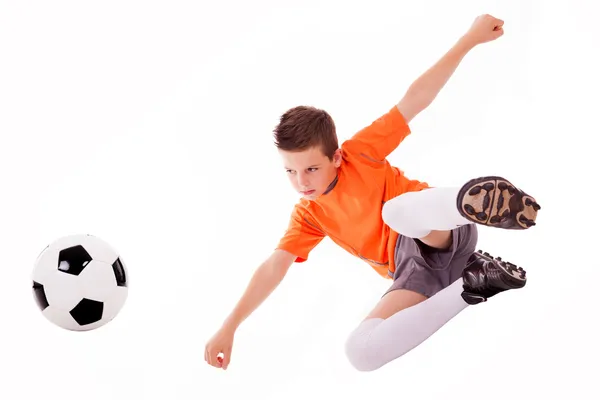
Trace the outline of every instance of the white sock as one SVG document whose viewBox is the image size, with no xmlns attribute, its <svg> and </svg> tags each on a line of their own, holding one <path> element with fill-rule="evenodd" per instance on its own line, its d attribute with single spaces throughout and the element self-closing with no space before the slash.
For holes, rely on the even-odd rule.
<svg viewBox="0 0 600 400">
<path fill-rule="evenodd" d="M 449 286 L 422 302 L 398 312 L 387 319 L 373 318 L 364 320 L 351 334 L 346 343 L 346 354 L 351 364 L 359 371 L 372 371 L 405 354 L 423 342 L 450 320 L 469 305 L 461 298 L 463 280 L 460 278 Z"/>
<path fill-rule="evenodd" d="M 385 223 L 393 230 L 405 236 L 412 238 L 421 238 L 427 235 L 431 230 L 451 230 L 463 225 L 473 222 L 461 216 L 457 207 L 457 198 L 460 187 L 442 187 L 440 188 L 430 188 L 415 192 L 408 192 L 391 199 L 384 204 L 382 211 L 382 217 Z"/>
</svg>

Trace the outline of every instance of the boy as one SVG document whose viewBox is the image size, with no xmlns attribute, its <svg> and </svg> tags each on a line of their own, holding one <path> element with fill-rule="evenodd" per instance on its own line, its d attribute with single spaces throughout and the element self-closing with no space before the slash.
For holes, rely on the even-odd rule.
<svg viewBox="0 0 600 400">
<path fill-rule="evenodd" d="M 230 362 L 234 335 L 237 328 L 270 294 L 282 280 L 292 263 L 306 261 L 311 250 L 327 236 L 344 249 L 366 261 L 377 273 L 393 282 L 376 306 L 349 336 L 345 349 L 350 363 L 359 371 L 374 370 L 403 355 L 425 340 L 466 307 L 484 301 L 502 291 L 525 287 L 526 279 L 524 269 L 481 252 L 475 252 L 478 225 L 510 229 L 526 229 L 534 225 L 539 206 L 534 199 L 501 177 L 479 177 L 455 188 L 432 188 L 423 182 L 407 179 L 400 170 L 390 165 L 386 158 L 410 132 L 408 123 L 432 102 L 466 54 L 477 45 L 494 40 L 503 34 L 503 21 L 486 14 L 477 18 L 466 34 L 431 68 L 412 84 L 401 101 L 387 113 L 338 147 L 334 124 L 327 112 L 312 107 L 298 106 L 283 114 L 273 134 L 292 185 L 303 197 L 293 210 L 288 229 L 274 252 L 256 271 L 244 294 L 221 328 L 206 345 L 205 359 L 210 365 L 226 369 Z"/>
</svg>

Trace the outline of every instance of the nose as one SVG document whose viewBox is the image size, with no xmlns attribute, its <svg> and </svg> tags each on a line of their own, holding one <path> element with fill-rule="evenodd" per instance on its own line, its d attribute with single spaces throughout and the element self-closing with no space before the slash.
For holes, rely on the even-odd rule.
<svg viewBox="0 0 600 400">
<path fill-rule="evenodd" d="M 298 184 L 300 188 L 308 188 L 309 186 L 309 182 L 305 173 L 299 173 L 297 179 Z"/>
</svg>

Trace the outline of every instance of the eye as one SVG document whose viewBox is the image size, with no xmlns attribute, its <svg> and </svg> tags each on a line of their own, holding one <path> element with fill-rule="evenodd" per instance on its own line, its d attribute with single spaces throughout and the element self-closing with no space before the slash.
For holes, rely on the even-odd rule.
<svg viewBox="0 0 600 400">
<path fill-rule="evenodd" d="M 287 169 L 286 168 L 286 173 L 290 174 L 294 172 L 293 170 Z"/>
<path fill-rule="evenodd" d="M 318 168 L 310 168 L 308 169 L 310 172 L 314 172 L 318 170 Z"/>
</svg>

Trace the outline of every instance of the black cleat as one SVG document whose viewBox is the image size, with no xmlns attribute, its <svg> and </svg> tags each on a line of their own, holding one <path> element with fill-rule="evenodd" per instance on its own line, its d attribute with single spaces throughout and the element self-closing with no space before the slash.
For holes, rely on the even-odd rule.
<svg viewBox="0 0 600 400">
<path fill-rule="evenodd" d="M 470 257 L 464 270 L 462 275 L 463 281 L 463 290 L 462 297 L 467 303 L 472 305 L 487 301 L 487 299 L 499 293 L 507 290 L 523 288 L 526 283 L 526 271 L 509 262 L 502 261 L 500 257 L 493 258 L 489 253 L 479 250 Z"/>
<path fill-rule="evenodd" d="M 491 176 L 473 179 L 462 186 L 457 197 L 457 208 L 462 216 L 474 223 L 499 228 L 521 230 L 527 229 L 535 225 L 538 212 L 541 208 L 534 198 L 516 187 L 511 182 L 501 177 Z"/>
</svg>

